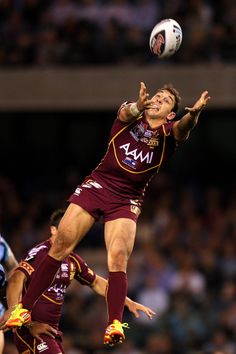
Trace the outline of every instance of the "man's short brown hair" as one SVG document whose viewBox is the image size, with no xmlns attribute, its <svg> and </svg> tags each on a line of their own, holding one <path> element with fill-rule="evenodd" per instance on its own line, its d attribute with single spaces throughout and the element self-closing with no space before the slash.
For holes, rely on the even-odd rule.
<svg viewBox="0 0 236 354">
<path fill-rule="evenodd" d="M 56 210 L 51 214 L 50 219 L 50 226 L 53 226 L 58 227 L 59 223 L 63 216 L 65 212 L 65 210 L 63 209 L 58 209 Z"/>
</svg>

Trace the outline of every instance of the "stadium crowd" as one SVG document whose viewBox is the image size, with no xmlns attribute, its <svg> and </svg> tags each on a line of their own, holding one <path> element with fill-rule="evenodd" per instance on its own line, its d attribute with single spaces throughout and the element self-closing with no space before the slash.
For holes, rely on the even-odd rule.
<svg viewBox="0 0 236 354">
<path fill-rule="evenodd" d="M 217 63 L 224 62 L 233 63 L 236 59 L 236 9 L 234 0 L 191 0 L 187 1 L 183 0 L 115 0 L 111 1 L 107 0 L 0 0 L 0 67 L 28 67 L 37 66 L 41 67 L 60 66 L 105 65 L 136 65 L 151 64 L 156 62 L 156 57 L 152 55 L 148 47 L 150 32 L 156 23 L 165 18 L 173 18 L 181 24 L 183 31 L 183 41 L 181 52 L 168 60 L 171 62 L 180 63 Z"/>
<path fill-rule="evenodd" d="M 107 349 L 101 345 L 106 319 L 106 308 L 104 298 L 94 295 L 90 289 L 74 284 L 68 290 L 62 318 L 61 327 L 64 333 L 64 342 L 67 354 L 104 354 L 110 351 L 116 354 L 199 354 L 218 353 L 236 354 L 236 333 L 235 329 L 236 307 L 236 207 L 235 199 L 236 189 L 234 183 L 222 187 L 211 184 L 201 185 L 200 181 L 179 182 L 168 174 L 163 172 L 153 182 L 145 202 L 143 212 L 139 221 L 135 250 L 129 262 L 129 296 L 151 307 L 158 314 L 151 322 L 145 318 L 136 319 L 126 312 L 125 317 L 131 328 L 125 332 L 127 339 L 123 345 Z M 72 179 L 70 175 L 64 182 L 64 191 L 60 186 L 54 189 L 40 188 L 32 182 L 29 193 L 26 187 L 20 189 L 8 178 L 1 176 L 0 181 L 0 192 L 1 232 L 7 239 L 19 261 L 27 249 L 48 237 L 48 217 L 53 209 L 64 206 L 66 198 L 71 192 L 71 186 L 78 177 Z M 98 274 L 106 277 L 106 257 L 102 232 L 102 223 L 97 223 L 88 236 L 80 245 L 78 252 Z M 8 334 L 5 354 L 14 354 L 15 350 L 12 341 L 11 334 Z"/>
</svg>

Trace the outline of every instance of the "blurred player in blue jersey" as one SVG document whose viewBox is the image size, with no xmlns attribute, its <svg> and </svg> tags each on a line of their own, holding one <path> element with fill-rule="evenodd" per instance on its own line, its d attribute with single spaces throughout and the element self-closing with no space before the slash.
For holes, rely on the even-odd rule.
<svg viewBox="0 0 236 354">
<path fill-rule="evenodd" d="M 18 263 L 10 247 L 2 236 L 0 234 L 0 286 L 1 290 L 0 303 L 0 317 L 2 317 L 4 313 L 5 309 L 3 302 L 4 300 L 4 294 L 3 296 L 6 280 L 11 271 L 17 266 L 18 266 Z M 3 331 L 0 331 L 0 354 L 4 353 L 3 352 L 4 344 L 4 336 Z"/>
</svg>

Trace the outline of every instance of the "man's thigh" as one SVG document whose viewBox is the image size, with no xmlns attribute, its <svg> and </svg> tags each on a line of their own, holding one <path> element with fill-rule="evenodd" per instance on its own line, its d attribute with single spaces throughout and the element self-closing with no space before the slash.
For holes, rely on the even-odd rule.
<svg viewBox="0 0 236 354">
<path fill-rule="evenodd" d="M 136 231 L 136 223 L 134 220 L 127 218 L 121 218 L 106 222 L 104 231 L 105 235 L 105 240 L 106 246 L 108 253 L 108 267 L 110 271 L 118 271 L 116 270 L 124 271 L 126 270 L 127 264 L 129 257 L 132 252 L 134 244 Z M 116 269 L 117 266 L 120 269 Z"/>
</svg>

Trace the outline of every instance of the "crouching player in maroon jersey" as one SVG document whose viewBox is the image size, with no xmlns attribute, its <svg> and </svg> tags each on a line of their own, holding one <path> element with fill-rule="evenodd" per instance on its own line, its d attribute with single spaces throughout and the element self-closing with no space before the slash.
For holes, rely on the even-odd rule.
<svg viewBox="0 0 236 354">
<path fill-rule="evenodd" d="M 59 321 L 66 290 L 74 278 L 83 285 L 90 286 L 94 291 L 100 295 L 105 296 L 107 281 L 103 278 L 93 272 L 84 261 L 84 260 L 75 253 L 71 253 L 63 261 L 53 281 L 48 289 L 40 296 L 31 313 L 31 320 L 28 324 L 17 329 L 14 334 L 14 340 L 19 353 L 29 354 L 31 353 L 60 354 L 64 353 L 62 345 L 62 334 L 59 330 Z M 50 221 L 51 237 L 43 243 L 37 245 L 28 252 L 26 256 L 20 263 L 9 280 L 7 291 L 7 301 L 10 309 L 18 304 L 22 294 L 30 283 L 33 274 L 57 237 L 59 220 L 64 216 L 64 211 L 59 209 L 52 214 Z M 126 296 L 125 303 L 131 312 L 137 317 L 139 317 L 138 311 L 142 311 L 151 319 L 155 313 L 149 308 L 133 301 Z"/>
<path fill-rule="evenodd" d="M 145 84 L 141 81 L 138 102 L 125 103 L 121 106 L 112 127 L 107 151 L 101 162 L 91 174 L 75 191 L 69 199 L 70 203 L 60 224 L 58 238 L 35 273 L 27 292 L 22 301 L 22 305 L 15 309 L 6 324 L 10 327 L 20 323 L 19 319 L 22 311 L 31 311 L 37 298 L 47 289 L 62 262 L 70 253 L 99 217 L 103 215 L 105 226 L 104 231 L 105 242 L 107 250 L 107 262 L 109 271 L 107 296 L 108 318 L 108 324 L 105 332 L 104 343 L 111 345 L 117 342 L 122 342 L 125 338 L 122 326 L 123 309 L 128 286 L 126 273 L 128 260 L 134 245 L 136 230 L 136 222 L 141 209 L 145 188 L 150 180 L 154 176 L 173 154 L 178 143 L 187 139 L 192 129 L 196 126 L 200 113 L 210 98 L 207 91 L 203 92 L 193 106 L 186 109 L 186 113 L 179 121 L 173 121 L 177 111 L 180 98 L 178 92 L 170 85 L 165 86 L 157 91 L 150 100 Z"/>
</svg>

